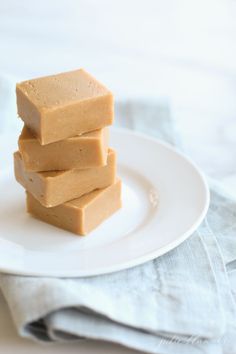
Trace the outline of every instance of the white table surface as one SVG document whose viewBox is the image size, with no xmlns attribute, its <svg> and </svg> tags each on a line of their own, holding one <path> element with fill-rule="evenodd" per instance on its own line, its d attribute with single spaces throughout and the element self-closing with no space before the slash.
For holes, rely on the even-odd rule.
<svg viewBox="0 0 236 354">
<path fill-rule="evenodd" d="M 236 195 L 236 25 L 236 0 L 165 0 L 121 0 L 117 1 L 101 0 L 42 0 L 36 3 L 29 0 L 9 0 L 0 2 L 0 76 L 9 76 L 19 79 L 23 79 L 83 67 L 95 75 L 114 91 L 116 97 L 121 98 L 139 97 L 146 98 L 165 97 L 169 100 L 172 114 L 176 118 L 177 124 L 185 135 L 185 146 L 190 155 L 209 174 L 222 180 L 230 191 Z M 4 300 L 0 295 L 0 353 L 48 353 L 77 353 L 130 353 L 132 352 L 109 344 L 81 344 L 42 346 L 18 337 L 12 323 Z M 5 126 L 5 131 L 15 129 L 14 110 L 9 109 L 6 102 L 1 101 L 1 94 L 6 88 L 0 85 L 1 120 Z M 14 88 L 10 89 L 14 96 Z"/>
</svg>

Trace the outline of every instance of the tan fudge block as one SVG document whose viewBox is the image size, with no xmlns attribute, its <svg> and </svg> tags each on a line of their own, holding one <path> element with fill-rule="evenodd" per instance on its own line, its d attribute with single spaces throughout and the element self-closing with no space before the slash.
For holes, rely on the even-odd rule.
<svg viewBox="0 0 236 354">
<path fill-rule="evenodd" d="M 58 141 L 91 131 L 100 129 L 113 123 L 114 109 L 113 96 L 111 92 L 83 69 L 73 71 L 26 81 L 17 84 L 16 87 L 18 114 L 39 140 L 42 145 Z"/>
<path fill-rule="evenodd" d="M 31 194 L 27 192 L 27 211 L 35 217 L 45 222 L 80 235 L 85 235 L 89 233 L 121 207 L 121 181 L 119 180 L 104 189 L 100 189 L 89 193 L 79 198 L 52 208 L 46 208 L 39 203 Z"/>
<path fill-rule="evenodd" d="M 19 149 L 24 163 L 25 169 L 28 171 L 50 171 L 74 169 L 83 169 L 102 166 L 106 165 L 107 160 L 109 133 L 108 128 L 105 128 L 57 142 L 45 145 L 41 145 L 26 126 L 23 129 L 18 142 Z"/>
<path fill-rule="evenodd" d="M 106 166 L 82 170 L 77 169 L 64 171 L 36 172 L 26 172 L 23 161 L 19 152 L 14 153 L 14 162 L 15 176 L 17 181 L 37 199 L 40 203 L 46 207 L 53 207 L 73 199 L 78 198 L 87 193 L 99 188 L 104 188 L 113 183 L 114 183 L 116 174 L 116 155 L 114 151 L 110 149 L 108 155 L 107 164 Z"/>
</svg>

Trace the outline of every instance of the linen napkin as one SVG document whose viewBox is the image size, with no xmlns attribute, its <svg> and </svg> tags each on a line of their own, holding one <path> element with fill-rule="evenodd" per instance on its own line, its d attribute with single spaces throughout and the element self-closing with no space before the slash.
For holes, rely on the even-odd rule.
<svg viewBox="0 0 236 354">
<path fill-rule="evenodd" d="M 211 181 L 211 203 L 207 217 L 197 231 L 187 240 L 175 249 L 157 259 L 136 267 L 111 274 L 84 278 L 41 278 L 0 274 L 0 286 L 8 304 L 19 335 L 41 341 L 67 341 L 89 339 L 95 339 L 115 342 L 131 348 L 151 353 L 236 353 L 235 303 L 236 299 L 236 234 L 236 202 L 224 192 L 216 182 Z M 116 124 L 153 135 L 179 147 L 181 143 L 176 132 L 176 123 L 171 119 L 168 102 L 162 101 L 152 102 L 129 101 L 118 103 L 116 109 Z"/>
</svg>

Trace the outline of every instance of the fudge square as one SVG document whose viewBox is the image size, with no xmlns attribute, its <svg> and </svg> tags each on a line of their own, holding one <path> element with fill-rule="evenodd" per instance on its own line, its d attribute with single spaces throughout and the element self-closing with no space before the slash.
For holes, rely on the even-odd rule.
<svg viewBox="0 0 236 354">
<path fill-rule="evenodd" d="M 27 194 L 27 211 L 35 217 L 43 221 L 63 229 L 65 229 L 79 235 L 85 235 L 90 232 L 119 209 L 121 208 L 121 181 L 116 179 L 115 183 L 103 189 L 93 191 L 79 198 L 52 208 L 46 208 L 39 203 L 28 191 Z"/>
<path fill-rule="evenodd" d="M 79 197 L 96 189 L 104 188 L 114 183 L 116 179 L 116 155 L 114 150 L 109 149 L 107 161 L 107 165 L 100 167 L 85 169 L 77 169 L 62 171 L 34 172 L 26 171 L 23 161 L 19 152 L 14 153 L 14 168 L 16 180 L 40 202 L 44 206 L 48 208 L 53 207 L 73 199 L 79 198 Z"/>
<path fill-rule="evenodd" d="M 16 84 L 16 93 L 18 114 L 25 123 L 39 140 L 40 144 L 44 145 L 105 127 L 113 123 L 114 109 L 113 96 L 111 92 L 83 69 L 73 71 L 59 74 L 30 80 Z"/>
<path fill-rule="evenodd" d="M 18 141 L 19 150 L 26 170 L 31 171 L 70 170 L 68 169 L 83 169 L 97 167 L 106 165 L 107 160 L 109 132 L 107 127 L 77 136 L 60 141 L 45 145 L 41 145 L 28 128 L 25 125 L 24 127 Z"/>
</svg>

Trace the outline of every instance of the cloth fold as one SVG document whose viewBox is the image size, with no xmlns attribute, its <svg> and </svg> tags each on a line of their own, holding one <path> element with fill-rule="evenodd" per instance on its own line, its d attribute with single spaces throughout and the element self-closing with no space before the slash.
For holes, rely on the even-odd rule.
<svg viewBox="0 0 236 354">
<path fill-rule="evenodd" d="M 235 236 L 236 220 L 236 202 L 224 193 L 219 184 L 211 180 L 211 205 L 206 219 L 195 233 L 180 246 L 159 258 L 136 267 L 111 274 L 75 279 L 25 277 L 0 274 L 0 287 L 8 303 L 15 324 L 20 335 L 42 341 L 65 341 L 80 340 L 84 338 L 104 340 L 119 343 L 128 347 L 151 353 L 215 353 L 236 352 L 235 305 L 235 292 L 231 285 L 236 283 L 235 269 L 232 265 L 230 278 L 226 268 L 236 260 L 236 240 Z M 167 102 L 144 102 L 131 101 L 118 103 L 116 113 L 118 125 L 124 126 L 150 134 L 181 147 L 181 141 L 177 135 L 175 122 L 171 119 Z"/>
</svg>

